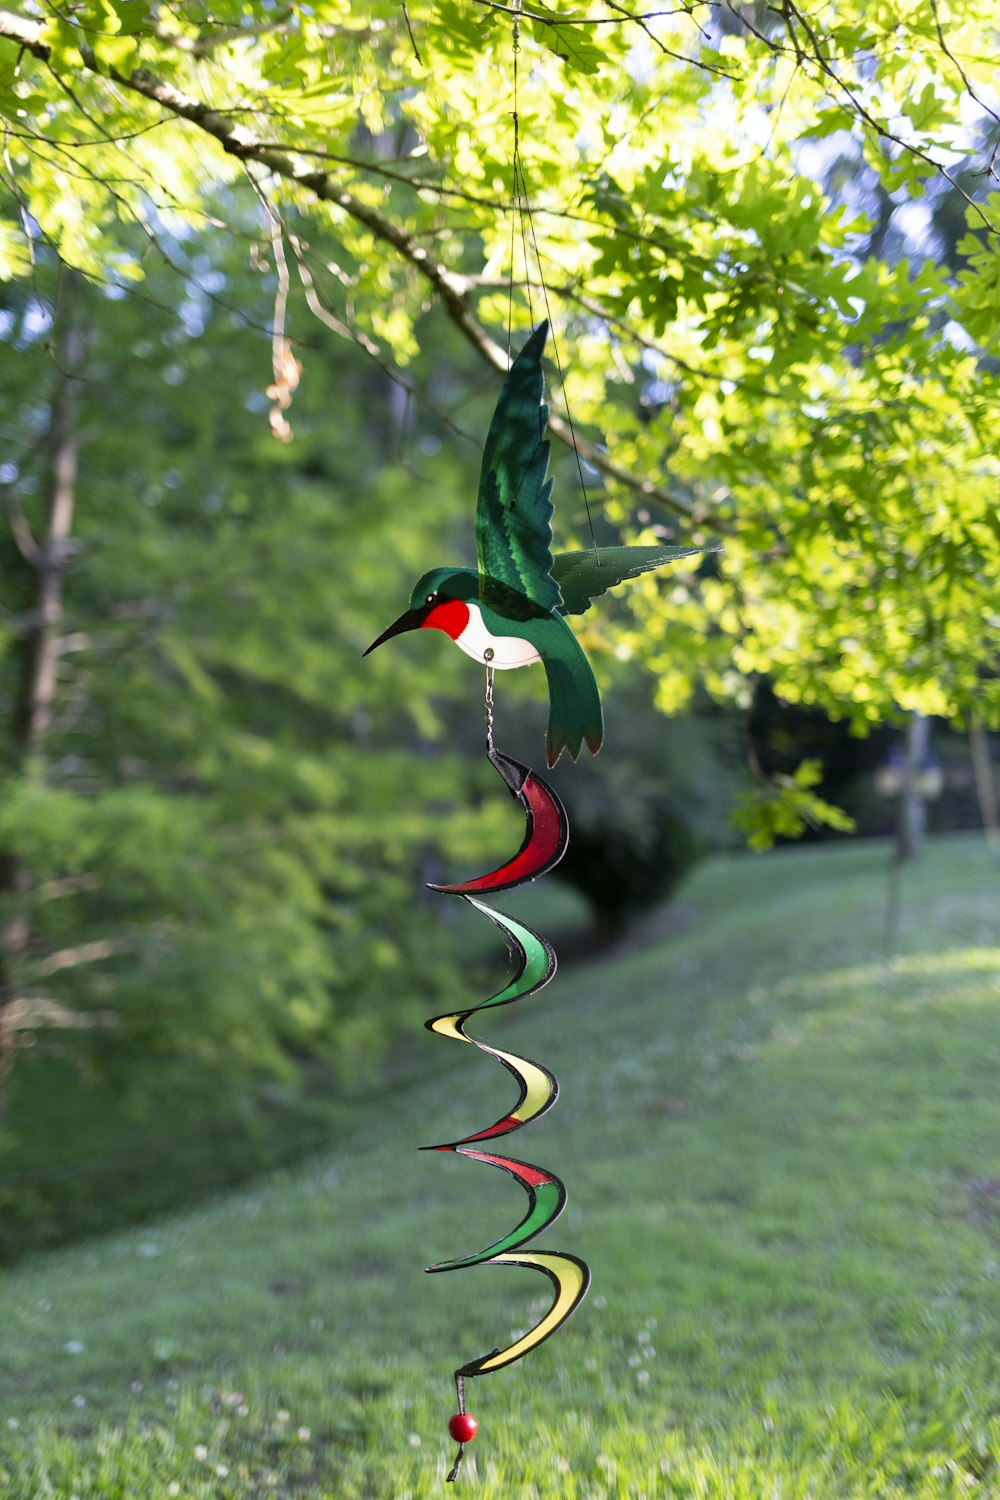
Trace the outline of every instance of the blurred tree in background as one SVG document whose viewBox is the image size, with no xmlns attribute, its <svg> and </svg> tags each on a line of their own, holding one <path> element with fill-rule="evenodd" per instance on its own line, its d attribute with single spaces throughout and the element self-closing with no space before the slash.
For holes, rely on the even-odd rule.
<svg viewBox="0 0 1000 1500">
<path fill-rule="evenodd" d="M 276 445 L 267 430 L 254 357 L 257 290 L 244 268 L 209 278 L 241 301 L 239 316 L 207 298 L 169 303 L 175 288 L 148 276 L 142 298 L 110 299 L 79 283 L 55 296 L 56 267 L 41 264 L 28 296 L 13 288 L 5 309 L 4 407 L 20 434 L 2 559 L 4 774 L 0 843 L 5 855 L 5 1058 L 40 1035 L 92 1071 L 116 1076 L 122 1110 L 149 1111 L 151 1066 L 157 1058 L 194 1098 L 210 1087 L 230 1102 L 265 1070 L 291 1081 L 296 1058 L 324 1057 L 345 1082 L 365 1076 L 391 1030 L 422 1013 L 413 971 L 435 992 L 454 982 L 455 958 L 411 909 L 418 851 L 433 846 L 459 859 L 478 820 L 460 813 L 482 771 L 459 754 L 413 755 L 413 740 L 430 742 L 447 716 L 448 683 L 427 659 L 361 665 L 361 650 L 378 630 L 385 588 L 402 589 L 432 537 L 414 522 L 397 535 L 397 511 L 415 484 L 435 487 L 437 527 L 460 509 L 459 468 L 444 452 L 422 478 L 381 460 L 400 440 L 381 372 L 349 362 L 337 368 L 335 420 L 318 381 L 302 397 L 296 446 Z M 52 541 L 55 444 L 69 441 L 76 457 L 72 527 Z M 79 353 L 68 411 L 61 321 L 71 307 Z M 45 710 L 40 659 L 48 651 L 58 690 Z M 59 590 L 46 601 L 45 546 L 58 563 Z M 14 1150 L 22 1121 L 12 1108 L 6 1145 Z M 385 788 L 406 781 L 413 797 L 390 801 Z"/>
<path fill-rule="evenodd" d="M 0 9 L 0 294 L 1 492 L 8 524 L 0 537 L 0 1066 L 42 1036 L 48 1063 L 117 1080 L 123 1115 L 174 1107 L 215 1122 L 267 1074 L 292 1081 L 310 1057 L 358 1083 L 390 1034 L 456 985 L 461 944 L 413 907 L 419 873 L 509 845 L 511 816 L 477 755 L 479 674 L 439 640 L 359 659 L 430 560 L 470 560 L 478 454 L 507 354 L 510 298 L 515 339 L 549 310 L 566 381 L 550 376 L 554 436 L 568 441 L 570 403 L 599 536 L 725 542 L 709 562 L 636 581 L 624 599 L 579 621 L 583 642 L 612 691 L 608 756 L 560 778 L 578 829 L 573 877 L 607 929 L 665 889 L 697 848 L 718 840 L 738 783 L 727 728 L 763 694 L 864 731 L 903 710 L 998 723 L 998 366 L 989 356 L 1000 304 L 994 15 L 984 2 L 731 7 L 703 0 L 645 18 L 611 7 L 528 6 L 518 21 L 518 139 L 531 216 L 513 202 L 514 14 L 497 4 L 198 3 L 76 0 Z M 0 1152 L 26 1151 L 54 1077 L 28 1053 Z M 558 544 L 586 544 L 589 534 L 573 455 L 554 451 Z M 528 672 L 503 687 L 501 726 L 535 756 L 535 687 Z M 680 729 L 650 716 L 646 672 L 660 711 L 696 710 Z M 790 785 L 781 814 L 794 820 L 804 795 L 822 822 L 824 802 Z M 7 1207 L 27 1202 L 23 1171 Z"/>
</svg>

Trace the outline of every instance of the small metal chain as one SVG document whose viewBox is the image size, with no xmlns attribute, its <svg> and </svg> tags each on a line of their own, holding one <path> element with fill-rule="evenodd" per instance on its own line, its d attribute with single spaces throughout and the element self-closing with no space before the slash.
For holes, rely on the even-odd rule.
<svg viewBox="0 0 1000 1500">
<path fill-rule="evenodd" d="M 492 754 L 494 749 L 493 732 L 494 717 L 493 712 L 493 702 L 494 668 L 487 661 L 486 672 L 485 699 L 485 718 L 487 737 L 487 746 L 488 754 Z"/>
</svg>

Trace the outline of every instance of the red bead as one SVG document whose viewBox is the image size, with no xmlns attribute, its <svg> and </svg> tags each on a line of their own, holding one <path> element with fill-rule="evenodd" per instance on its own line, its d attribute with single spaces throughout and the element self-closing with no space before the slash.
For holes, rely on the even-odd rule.
<svg viewBox="0 0 1000 1500">
<path fill-rule="evenodd" d="M 478 1429 L 478 1424 L 475 1418 L 467 1413 L 457 1413 L 449 1420 L 449 1433 L 454 1440 L 461 1443 L 468 1443 L 473 1439 Z"/>
</svg>

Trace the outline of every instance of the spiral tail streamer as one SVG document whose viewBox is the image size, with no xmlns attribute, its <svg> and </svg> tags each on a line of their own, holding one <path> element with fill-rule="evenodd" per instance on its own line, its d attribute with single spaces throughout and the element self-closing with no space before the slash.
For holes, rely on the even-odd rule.
<svg viewBox="0 0 1000 1500">
<path fill-rule="evenodd" d="M 503 891 L 528 882 L 547 872 L 561 860 L 569 842 L 568 821 L 564 806 L 551 787 L 527 767 L 490 746 L 488 758 L 505 781 L 511 793 L 520 803 L 526 815 L 526 830 L 521 847 L 512 859 L 491 873 L 452 885 L 430 884 L 429 888 L 441 893 L 469 895 Z"/>
<path fill-rule="evenodd" d="M 524 1254 L 498 1255 L 490 1264 L 523 1266 L 543 1272 L 555 1287 L 555 1297 L 549 1310 L 537 1324 L 504 1350 L 496 1350 L 462 1367 L 456 1374 L 470 1376 L 491 1372 L 527 1354 L 553 1333 L 569 1318 L 586 1294 L 591 1280 L 590 1269 L 583 1260 L 566 1252 L 532 1252 Z"/>
<path fill-rule="evenodd" d="M 497 1168 L 514 1177 L 529 1198 L 524 1216 L 511 1231 L 480 1251 L 443 1261 L 426 1268 L 434 1274 L 483 1264 L 524 1267 L 544 1273 L 555 1290 L 552 1303 L 540 1320 L 505 1348 L 497 1348 L 464 1364 L 455 1373 L 459 1410 L 451 1425 L 459 1443 L 458 1457 L 447 1479 L 455 1480 L 461 1465 L 466 1424 L 464 1378 L 493 1372 L 531 1352 L 562 1325 L 583 1299 L 590 1283 L 590 1270 L 580 1258 L 566 1253 L 526 1251 L 521 1248 L 558 1218 L 567 1201 L 564 1183 L 551 1171 L 485 1148 L 547 1112 L 558 1097 L 558 1084 L 554 1074 L 537 1062 L 491 1046 L 467 1034 L 464 1026 L 475 1012 L 525 999 L 547 985 L 557 969 L 553 948 L 530 927 L 478 900 L 479 895 L 511 889 L 547 872 L 562 858 L 568 843 L 568 823 L 562 803 L 548 784 L 526 767 L 490 747 L 489 758 L 526 814 L 526 832 L 520 849 L 509 861 L 487 874 L 458 884 L 430 886 L 438 892 L 459 896 L 502 931 L 514 962 L 514 975 L 498 993 L 472 1007 L 434 1017 L 425 1024 L 434 1033 L 470 1044 L 497 1059 L 517 1081 L 520 1095 L 512 1108 L 492 1124 L 454 1141 L 421 1149 L 452 1152 Z"/>
</svg>

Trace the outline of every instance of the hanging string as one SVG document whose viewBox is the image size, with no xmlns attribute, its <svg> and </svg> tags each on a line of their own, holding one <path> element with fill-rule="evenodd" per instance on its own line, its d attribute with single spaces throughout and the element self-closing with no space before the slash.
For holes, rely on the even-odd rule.
<svg viewBox="0 0 1000 1500">
<path fill-rule="evenodd" d="M 513 115 L 511 238 L 508 303 L 508 359 L 511 360 L 514 272 L 515 220 L 519 221 L 526 294 L 530 324 L 534 328 L 535 321 L 532 298 L 528 240 L 529 236 L 534 253 L 538 279 L 551 332 L 553 353 L 555 360 L 590 533 L 597 564 L 601 566 L 600 553 L 578 444 L 540 254 L 520 145 L 520 125 L 518 103 L 518 61 L 520 49 L 519 14 L 514 14 L 512 39 L 514 104 Z M 513 0 L 515 12 L 521 11 L 521 0 Z"/>
<path fill-rule="evenodd" d="M 517 214 L 519 223 L 524 273 L 524 288 L 528 304 L 529 323 L 532 329 L 535 325 L 528 246 L 529 236 L 527 226 L 530 222 L 530 206 L 527 199 L 527 190 L 517 136 L 516 135 L 514 150 L 514 188 Z"/>
<path fill-rule="evenodd" d="M 515 236 L 517 220 L 518 182 L 517 164 L 519 155 L 518 71 L 518 58 L 520 50 L 519 33 L 519 18 L 515 15 L 513 26 L 513 140 L 512 157 L 513 163 L 511 209 L 511 234 L 509 260 L 507 347 L 508 362 L 512 364 L 512 321 L 514 282 Z"/>
<path fill-rule="evenodd" d="M 600 554 L 594 526 L 585 477 L 568 396 L 562 362 L 538 245 L 534 219 L 530 203 L 522 158 L 517 148 L 515 170 L 519 170 L 523 194 L 523 198 L 545 311 L 551 331 L 552 347 L 563 395 L 563 401 L 585 507 L 589 529 L 598 566 L 601 566 Z M 525 245 L 525 264 L 527 269 L 527 249 Z M 531 309 L 529 288 L 529 314 Z"/>
</svg>

